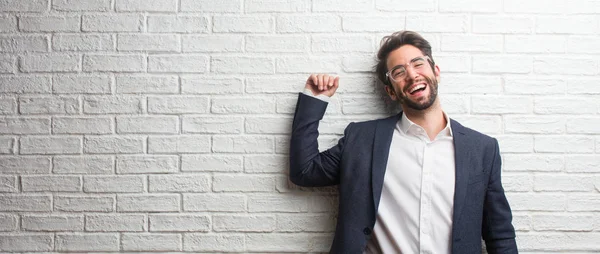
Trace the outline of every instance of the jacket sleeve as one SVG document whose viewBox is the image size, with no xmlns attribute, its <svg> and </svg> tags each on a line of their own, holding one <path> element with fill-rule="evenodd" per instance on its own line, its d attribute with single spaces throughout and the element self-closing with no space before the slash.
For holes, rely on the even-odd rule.
<svg viewBox="0 0 600 254">
<path fill-rule="evenodd" d="M 482 232 L 482 236 L 486 244 L 487 252 L 491 254 L 502 253 L 518 253 L 515 237 L 515 232 L 512 223 L 512 216 L 511 209 L 504 193 L 501 181 L 501 161 L 497 139 L 494 139 L 494 156 L 492 162 L 492 166 L 490 174 L 490 178 L 486 194 L 483 215 Z"/>
<path fill-rule="evenodd" d="M 290 179 L 295 185 L 313 187 L 334 185 L 339 183 L 339 172 L 341 157 L 345 142 L 345 138 L 341 138 L 337 145 L 323 152 L 319 153 L 317 140 L 318 136 L 318 125 L 324 114 L 327 106 L 326 102 L 300 93 L 297 104 L 292 127 L 289 156 L 290 160 Z M 348 132 L 348 127 L 344 133 Z"/>
</svg>

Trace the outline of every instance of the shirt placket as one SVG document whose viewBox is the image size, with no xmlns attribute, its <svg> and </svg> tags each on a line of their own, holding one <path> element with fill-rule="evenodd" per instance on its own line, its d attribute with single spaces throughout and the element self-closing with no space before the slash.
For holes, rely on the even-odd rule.
<svg viewBox="0 0 600 254">
<path fill-rule="evenodd" d="M 426 254 L 427 253 L 432 253 L 431 230 L 431 218 L 431 205 L 432 199 L 431 195 L 432 175 L 430 163 L 430 158 L 432 155 L 430 149 L 430 141 L 424 141 L 423 151 L 422 176 L 421 188 L 420 209 L 420 233 L 419 231 L 420 239 L 420 253 Z"/>
</svg>

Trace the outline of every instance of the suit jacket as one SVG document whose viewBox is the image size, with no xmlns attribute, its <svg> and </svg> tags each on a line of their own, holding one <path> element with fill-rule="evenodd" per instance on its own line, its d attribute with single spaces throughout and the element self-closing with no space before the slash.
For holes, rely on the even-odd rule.
<svg viewBox="0 0 600 254">
<path fill-rule="evenodd" d="M 319 154 L 317 141 L 318 133 L 318 125 L 326 110 L 327 103 L 300 93 L 298 100 L 292 127 L 290 150 L 290 181 L 301 186 L 320 186 L 339 185 L 339 213 L 331 253 L 363 253 L 375 223 L 394 128 L 402 113 L 383 119 L 349 124 L 337 145 Z M 488 253 L 518 253 L 516 244 L 511 212 L 501 182 L 501 162 L 498 144 L 495 139 L 465 127 L 451 119 L 454 142 L 456 170 L 451 247 L 452 253 L 462 254 L 469 253 L 481 253 L 482 247 L 481 238 L 485 240 Z"/>
</svg>

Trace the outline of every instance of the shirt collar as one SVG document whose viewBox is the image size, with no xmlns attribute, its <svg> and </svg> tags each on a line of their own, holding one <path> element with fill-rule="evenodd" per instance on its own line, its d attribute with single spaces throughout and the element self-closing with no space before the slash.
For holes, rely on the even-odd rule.
<svg viewBox="0 0 600 254">
<path fill-rule="evenodd" d="M 406 134 L 413 128 L 421 128 L 422 130 L 422 127 L 413 122 L 409 119 L 407 117 L 405 113 L 402 113 L 402 114 L 401 118 L 399 122 L 399 126 L 401 131 Z M 437 136 L 444 136 L 453 137 L 452 128 L 451 129 L 450 119 L 446 113 L 442 111 L 444 118 L 445 118 L 447 123 L 445 127 L 445 128 L 440 131 Z"/>
</svg>

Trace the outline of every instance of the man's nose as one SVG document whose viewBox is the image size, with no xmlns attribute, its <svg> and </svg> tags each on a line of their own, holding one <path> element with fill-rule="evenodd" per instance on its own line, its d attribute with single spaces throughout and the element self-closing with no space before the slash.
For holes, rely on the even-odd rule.
<svg viewBox="0 0 600 254">
<path fill-rule="evenodd" d="M 406 67 L 406 75 L 405 79 L 408 81 L 414 80 L 419 77 L 419 76 L 418 72 L 413 69 L 412 67 L 408 67 L 407 69 Z"/>
</svg>

